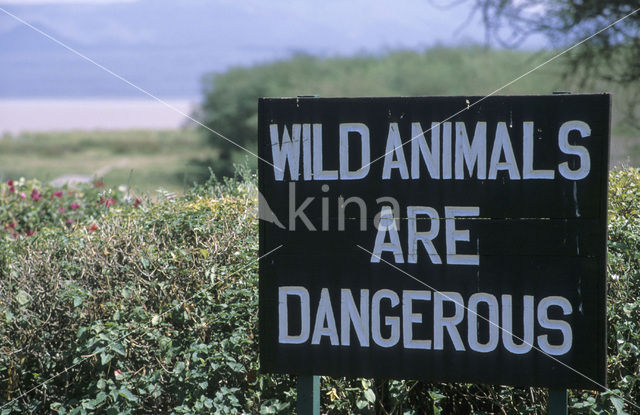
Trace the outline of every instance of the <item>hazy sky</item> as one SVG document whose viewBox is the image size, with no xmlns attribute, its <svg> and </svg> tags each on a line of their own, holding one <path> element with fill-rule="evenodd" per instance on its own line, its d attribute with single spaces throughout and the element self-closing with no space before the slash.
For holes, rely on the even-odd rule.
<svg viewBox="0 0 640 415">
<path fill-rule="evenodd" d="M 284 58 L 296 52 L 304 52 L 322 56 L 378 53 L 393 49 L 423 49 L 437 45 L 455 45 L 485 42 L 485 34 L 478 13 L 473 13 L 473 0 L 462 2 L 450 0 L 325 0 L 321 1 L 301 0 L 65 0 L 0 0 L 0 7 L 30 23 L 137 84 L 162 96 L 193 97 L 200 94 L 202 74 L 213 71 L 220 72 L 233 66 L 254 64 Z M 0 97 L 26 97 L 135 96 L 139 93 L 24 25 L 0 10 Z M 544 47 L 545 43 L 538 37 L 520 46 L 531 49 Z"/>
</svg>

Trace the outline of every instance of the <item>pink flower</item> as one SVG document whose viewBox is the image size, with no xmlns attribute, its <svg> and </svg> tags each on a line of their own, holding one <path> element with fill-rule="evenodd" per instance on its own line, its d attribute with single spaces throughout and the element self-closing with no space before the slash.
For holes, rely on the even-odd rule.
<svg viewBox="0 0 640 415">
<path fill-rule="evenodd" d="M 26 198 L 26 194 L 24 192 L 20 192 L 20 194 L 19 194 L 22 199 L 25 199 Z"/>
<path fill-rule="evenodd" d="M 11 186 L 9 189 L 10 194 L 11 193 L 15 193 L 15 187 Z"/>
<path fill-rule="evenodd" d="M 73 210 L 79 209 L 80 207 L 81 206 L 77 203 L 71 203 L 70 208 Z"/>
<path fill-rule="evenodd" d="M 66 211 L 65 207 L 60 207 L 58 210 L 59 213 L 62 213 Z"/>
<path fill-rule="evenodd" d="M 134 208 L 136 208 L 143 202 L 138 198 L 136 198 L 133 205 Z"/>
<path fill-rule="evenodd" d="M 69 218 L 69 219 L 66 220 L 65 223 L 67 226 L 70 226 L 74 223 L 74 219 Z"/>
<path fill-rule="evenodd" d="M 105 199 L 104 197 L 101 197 L 99 201 L 100 204 L 104 204 L 106 206 L 104 207 L 109 207 L 115 204 L 115 199 L 114 201 L 113 197 L 109 197 Z"/>
<path fill-rule="evenodd" d="M 26 231 L 26 235 L 27 237 L 32 236 L 35 232 L 35 230 L 29 229 Z"/>
<path fill-rule="evenodd" d="M 89 232 L 93 232 L 97 230 L 99 229 L 97 228 L 99 228 L 97 224 L 91 224 L 91 225 L 87 227 L 87 228 Z"/>
<path fill-rule="evenodd" d="M 63 192 L 61 191 L 54 191 L 53 194 L 53 196 L 60 198 L 63 196 Z"/>
<path fill-rule="evenodd" d="M 8 181 L 6 182 L 8 186 L 13 187 L 14 183 L 13 180 L 9 179 L 10 180 L 6 180 Z"/>
<path fill-rule="evenodd" d="M 31 194 L 31 198 L 35 201 L 38 201 L 42 196 L 42 195 L 37 189 L 33 189 Z"/>
</svg>

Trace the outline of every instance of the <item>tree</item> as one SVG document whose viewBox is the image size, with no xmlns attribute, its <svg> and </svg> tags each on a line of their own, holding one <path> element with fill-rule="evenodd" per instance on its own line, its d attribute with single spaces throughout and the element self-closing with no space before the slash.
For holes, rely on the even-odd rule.
<svg viewBox="0 0 640 415">
<path fill-rule="evenodd" d="M 581 87 L 590 84 L 591 89 L 604 81 L 610 89 L 612 84 L 627 91 L 630 84 L 640 81 L 640 2 L 634 0 L 473 0 L 481 13 L 489 36 L 504 46 L 514 46 L 532 34 L 541 34 L 547 37 L 556 48 L 562 50 L 579 42 L 620 19 L 621 21 L 570 51 L 567 55 L 568 67 L 565 75 L 578 81 Z M 640 96 L 638 93 L 628 99 L 629 103 L 625 106 L 628 119 L 640 125 L 640 116 L 636 113 Z"/>
<path fill-rule="evenodd" d="M 493 37 L 503 44 L 513 44 L 534 33 L 544 34 L 559 48 L 568 47 L 597 32 L 619 19 L 624 19 L 573 50 L 570 56 L 572 64 L 571 72 L 579 71 L 580 75 L 602 79 L 619 83 L 628 83 L 640 80 L 640 3 L 636 0 L 534 0 L 530 1 L 494 0 L 476 0 L 486 25 Z M 509 40 L 504 38 L 509 35 Z"/>
<path fill-rule="evenodd" d="M 204 100 L 198 118 L 206 125 L 228 138 L 228 141 L 210 130 L 203 131 L 208 141 L 218 152 L 216 160 L 210 164 L 214 173 L 219 176 L 233 176 L 234 172 L 233 164 L 243 162 L 249 153 L 242 151 L 240 146 L 254 153 L 257 151 L 255 139 L 257 120 L 257 98 L 267 95 L 263 85 L 254 77 L 250 77 L 250 69 L 236 68 L 224 74 L 213 74 L 206 77 L 204 83 Z M 251 165 L 255 164 L 254 158 L 248 158 Z"/>
</svg>

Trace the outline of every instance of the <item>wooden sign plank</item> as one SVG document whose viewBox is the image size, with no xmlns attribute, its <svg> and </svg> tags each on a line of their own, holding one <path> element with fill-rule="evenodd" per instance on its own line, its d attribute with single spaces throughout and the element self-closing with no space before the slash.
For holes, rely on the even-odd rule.
<svg viewBox="0 0 640 415">
<path fill-rule="evenodd" d="M 606 259 L 606 200 L 610 119 L 610 96 L 600 95 L 380 98 L 310 98 L 262 99 L 259 103 L 259 156 L 266 161 L 259 164 L 260 216 L 260 255 L 281 247 L 260 261 L 260 346 L 262 371 L 312 375 L 381 377 L 595 389 L 606 382 L 605 283 Z"/>
</svg>

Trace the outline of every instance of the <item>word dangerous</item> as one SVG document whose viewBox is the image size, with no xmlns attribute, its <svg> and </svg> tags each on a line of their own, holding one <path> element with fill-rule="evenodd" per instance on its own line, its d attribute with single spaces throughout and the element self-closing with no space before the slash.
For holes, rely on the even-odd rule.
<svg viewBox="0 0 640 415">
<path fill-rule="evenodd" d="M 359 307 L 354 299 L 351 289 L 341 289 L 339 309 L 332 304 L 328 288 L 322 288 L 319 299 L 312 314 L 309 290 L 300 286 L 284 286 L 278 288 L 278 317 L 279 333 L 278 342 L 282 344 L 301 344 L 309 342 L 313 345 L 319 345 L 325 339 L 332 346 L 350 346 L 352 339 L 351 326 L 360 347 L 378 346 L 384 348 L 389 348 L 399 345 L 406 349 L 443 350 L 448 343 L 457 351 L 469 350 L 486 353 L 496 350 L 501 342 L 503 350 L 513 354 L 523 354 L 531 352 L 535 344 L 542 351 L 551 355 L 563 355 L 571 350 L 573 342 L 572 328 L 567 321 L 549 318 L 550 309 L 558 308 L 564 316 L 572 314 L 572 306 L 568 299 L 560 296 L 545 297 L 536 302 L 533 296 L 526 295 L 522 297 L 523 309 L 515 315 L 511 294 L 502 294 L 500 300 L 490 293 L 475 293 L 465 300 L 460 293 L 422 290 L 404 290 L 399 294 L 391 289 L 381 289 L 372 293 L 369 289 L 361 289 Z M 425 323 L 423 314 L 413 309 L 421 302 L 429 302 L 432 312 L 432 335 L 428 338 L 417 338 L 414 334 L 415 327 Z M 296 316 L 300 322 L 297 332 L 292 333 L 289 325 L 291 308 L 295 310 Z M 522 322 L 524 335 L 513 335 L 513 323 L 516 318 Z M 488 318 L 480 317 L 479 310 L 481 305 L 488 309 Z M 458 327 L 466 319 L 466 333 L 461 333 Z M 550 341 L 550 334 L 559 339 L 556 344 Z M 479 322 L 484 322 L 484 333 L 479 328 Z M 536 329 L 542 332 L 534 337 Z"/>
</svg>

